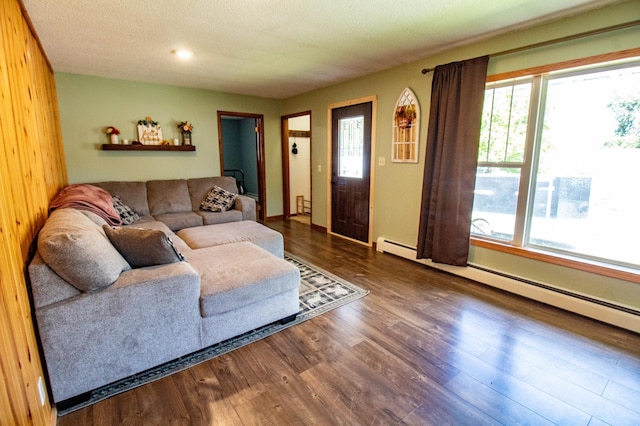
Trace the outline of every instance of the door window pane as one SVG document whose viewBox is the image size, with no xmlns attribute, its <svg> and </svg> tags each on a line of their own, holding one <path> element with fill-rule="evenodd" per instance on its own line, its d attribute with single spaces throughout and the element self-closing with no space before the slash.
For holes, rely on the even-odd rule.
<svg viewBox="0 0 640 426">
<path fill-rule="evenodd" d="M 364 116 L 357 116 L 341 119 L 338 122 L 339 129 L 338 138 L 339 162 L 339 170 L 338 172 L 340 177 L 355 178 L 363 178 L 364 150 Z"/>
</svg>

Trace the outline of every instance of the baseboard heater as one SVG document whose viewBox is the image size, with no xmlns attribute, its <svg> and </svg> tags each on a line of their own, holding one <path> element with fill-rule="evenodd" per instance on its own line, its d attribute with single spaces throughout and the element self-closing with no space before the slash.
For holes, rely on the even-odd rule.
<svg viewBox="0 0 640 426">
<path fill-rule="evenodd" d="M 435 263 L 427 259 L 416 259 L 417 252 L 416 248 L 381 237 L 376 241 L 376 251 L 392 254 L 441 270 L 525 297 L 613 325 L 629 330 L 640 333 L 640 311 L 585 295 L 563 289 L 547 284 L 537 282 L 471 264 L 467 268 Z"/>
</svg>

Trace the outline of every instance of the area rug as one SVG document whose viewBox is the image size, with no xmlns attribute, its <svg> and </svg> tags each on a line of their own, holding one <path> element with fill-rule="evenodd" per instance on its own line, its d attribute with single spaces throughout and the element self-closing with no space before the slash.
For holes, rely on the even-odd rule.
<svg viewBox="0 0 640 426">
<path fill-rule="evenodd" d="M 274 323 L 222 342 L 122 380 L 91 391 L 90 396 L 84 395 L 82 401 L 67 400 L 57 405 L 58 417 L 96 403 L 115 395 L 149 383 L 229 352 L 276 333 L 351 302 L 368 294 L 369 292 L 332 274 L 287 253 L 285 259 L 298 267 L 301 275 L 300 296 L 300 312 L 296 319 L 286 324 Z"/>
</svg>

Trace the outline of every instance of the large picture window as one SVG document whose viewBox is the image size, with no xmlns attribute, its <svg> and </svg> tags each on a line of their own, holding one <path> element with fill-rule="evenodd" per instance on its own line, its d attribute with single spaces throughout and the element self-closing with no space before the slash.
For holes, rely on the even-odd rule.
<svg viewBox="0 0 640 426">
<path fill-rule="evenodd" d="M 471 231 L 475 238 L 484 238 L 522 247 L 640 269 L 640 251 L 637 247 L 640 236 L 640 191 L 635 187 L 640 181 L 640 60 L 606 64 L 507 81 L 488 83 L 486 87 Z"/>
</svg>

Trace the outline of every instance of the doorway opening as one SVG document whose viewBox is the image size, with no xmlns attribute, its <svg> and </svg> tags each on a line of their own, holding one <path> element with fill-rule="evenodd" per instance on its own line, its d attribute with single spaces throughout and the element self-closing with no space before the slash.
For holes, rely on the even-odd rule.
<svg viewBox="0 0 640 426">
<path fill-rule="evenodd" d="M 220 166 L 222 175 L 235 177 L 238 185 L 238 192 L 256 200 L 256 219 L 264 222 L 266 214 L 265 172 L 264 151 L 264 138 L 263 115 L 222 111 L 218 111 L 217 116 L 218 120 L 219 138 Z"/>
<path fill-rule="evenodd" d="M 312 220 L 311 175 L 311 111 L 307 111 L 281 117 L 282 152 L 283 174 L 283 210 L 285 219 L 291 219 L 311 226 Z"/>
</svg>

